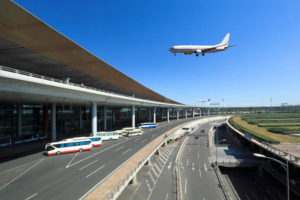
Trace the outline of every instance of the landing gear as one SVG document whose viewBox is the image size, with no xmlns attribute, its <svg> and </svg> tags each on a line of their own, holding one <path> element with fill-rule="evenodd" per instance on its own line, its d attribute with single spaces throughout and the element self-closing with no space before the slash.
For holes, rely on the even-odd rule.
<svg viewBox="0 0 300 200">
<path fill-rule="evenodd" d="M 202 56 L 205 56 L 204 52 L 203 54 L 202 52 Z"/>
<path fill-rule="evenodd" d="M 174 53 L 174 56 L 176 56 L 176 53 Z"/>
<path fill-rule="evenodd" d="M 196 54 L 196 56 L 199 56 L 199 54 Z"/>
</svg>

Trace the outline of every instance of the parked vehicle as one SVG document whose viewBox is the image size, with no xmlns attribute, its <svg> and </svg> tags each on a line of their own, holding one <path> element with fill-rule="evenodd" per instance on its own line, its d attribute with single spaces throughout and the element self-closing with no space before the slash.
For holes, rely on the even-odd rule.
<svg viewBox="0 0 300 200">
<path fill-rule="evenodd" d="M 97 131 L 96 136 L 100 136 L 102 139 L 103 140 L 114 140 L 119 139 L 119 133 L 116 131 L 108 131 L 106 132 L 98 132 Z"/>
<path fill-rule="evenodd" d="M 143 122 L 145 123 L 141 123 L 139 127 L 140 129 L 143 128 L 156 128 L 157 126 L 157 124 L 156 123 L 148 122 Z"/>
<path fill-rule="evenodd" d="M 127 136 L 128 137 L 130 136 L 141 135 L 143 134 L 143 130 L 142 130 L 138 128 L 135 128 L 130 127 L 122 129 L 123 131 L 123 135 Z"/>
<path fill-rule="evenodd" d="M 49 155 L 58 155 L 68 153 L 76 152 L 80 152 L 90 150 L 93 148 L 92 143 L 90 139 L 80 139 L 76 141 L 68 141 L 68 140 L 50 143 L 46 144 L 44 154 Z"/>
<path fill-rule="evenodd" d="M 63 140 L 66 141 L 76 141 L 84 139 L 90 139 L 92 143 L 93 147 L 101 146 L 102 144 L 102 138 L 99 136 L 91 136 L 89 137 L 76 137 Z"/>
</svg>

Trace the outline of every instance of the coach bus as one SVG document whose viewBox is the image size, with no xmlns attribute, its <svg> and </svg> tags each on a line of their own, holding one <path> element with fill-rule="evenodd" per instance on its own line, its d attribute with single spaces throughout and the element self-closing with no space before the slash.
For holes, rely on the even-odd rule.
<svg viewBox="0 0 300 200">
<path fill-rule="evenodd" d="M 97 131 L 96 136 L 100 136 L 102 139 L 103 140 L 114 140 L 119 139 L 119 133 L 116 131 L 108 131 L 106 132 L 98 132 Z"/>
<path fill-rule="evenodd" d="M 148 122 L 144 122 L 146 123 L 141 123 L 139 127 L 140 128 L 156 128 L 157 126 L 157 124 L 156 123 Z"/>
<path fill-rule="evenodd" d="M 123 131 L 123 135 L 128 136 L 128 137 L 131 136 L 141 135 L 143 134 L 143 130 L 142 130 L 138 128 L 127 127 L 129 128 L 124 128 Z"/>
<path fill-rule="evenodd" d="M 68 153 L 76 152 L 80 152 L 90 150 L 93 148 L 92 143 L 90 139 L 81 139 L 74 141 L 70 141 L 68 140 L 50 143 L 46 144 L 44 154 L 49 155 L 58 155 Z"/>
<path fill-rule="evenodd" d="M 63 140 L 66 141 L 76 141 L 84 139 L 90 139 L 92 143 L 93 147 L 101 146 L 102 144 L 102 138 L 99 136 L 91 136 L 89 137 L 76 137 Z"/>
</svg>

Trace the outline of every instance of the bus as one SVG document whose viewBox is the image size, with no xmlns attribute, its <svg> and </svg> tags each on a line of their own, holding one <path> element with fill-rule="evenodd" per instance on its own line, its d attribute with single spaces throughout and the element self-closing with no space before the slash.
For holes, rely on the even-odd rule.
<svg viewBox="0 0 300 200">
<path fill-rule="evenodd" d="M 123 130 L 123 135 L 128 136 L 128 137 L 131 136 L 141 135 L 143 134 L 143 130 L 142 130 L 138 128 L 137 128 L 127 127 L 129 128 L 125 128 L 121 129 Z"/>
<path fill-rule="evenodd" d="M 107 132 L 98 132 L 97 131 L 96 136 L 100 136 L 102 139 L 103 140 L 114 140 L 119 139 L 119 133 L 116 131 L 109 131 Z"/>
<path fill-rule="evenodd" d="M 157 124 L 156 123 L 148 122 L 143 122 L 145 123 L 141 123 L 139 127 L 140 128 L 156 128 L 157 126 Z"/>
<path fill-rule="evenodd" d="M 46 144 L 44 154 L 49 155 L 58 155 L 68 153 L 76 152 L 80 152 L 90 150 L 93 148 L 92 143 L 90 139 L 79 139 L 75 141 L 70 141 L 70 140 L 55 142 Z"/>
<path fill-rule="evenodd" d="M 63 140 L 66 141 L 76 141 L 84 139 L 90 139 L 92 143 L 93 147 L 101 146 L 102 144 L 102 138 L 99 136 L 91 136 L 89 137 L 76 137 Z"/>
</svg>

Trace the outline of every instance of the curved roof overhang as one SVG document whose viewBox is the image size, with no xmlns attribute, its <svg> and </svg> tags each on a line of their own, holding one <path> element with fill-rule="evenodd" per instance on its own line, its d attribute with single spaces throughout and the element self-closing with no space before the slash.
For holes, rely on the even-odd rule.
<svg viewBox="0 0 300 200">
<path fill-rule="evenodd" d="M 128 95 L 134 95 L 138 97 L 167 103 L 180 104 L 153 91 L 127 76 L 95 56 L 77 44 L 55 30 L 12 1 L 8 0 L 0 0 L 0 64 L 11 67 L 55 78 L 61 78 L 70 77 L 73 82 L 105 90 Z"/>
</svg>

